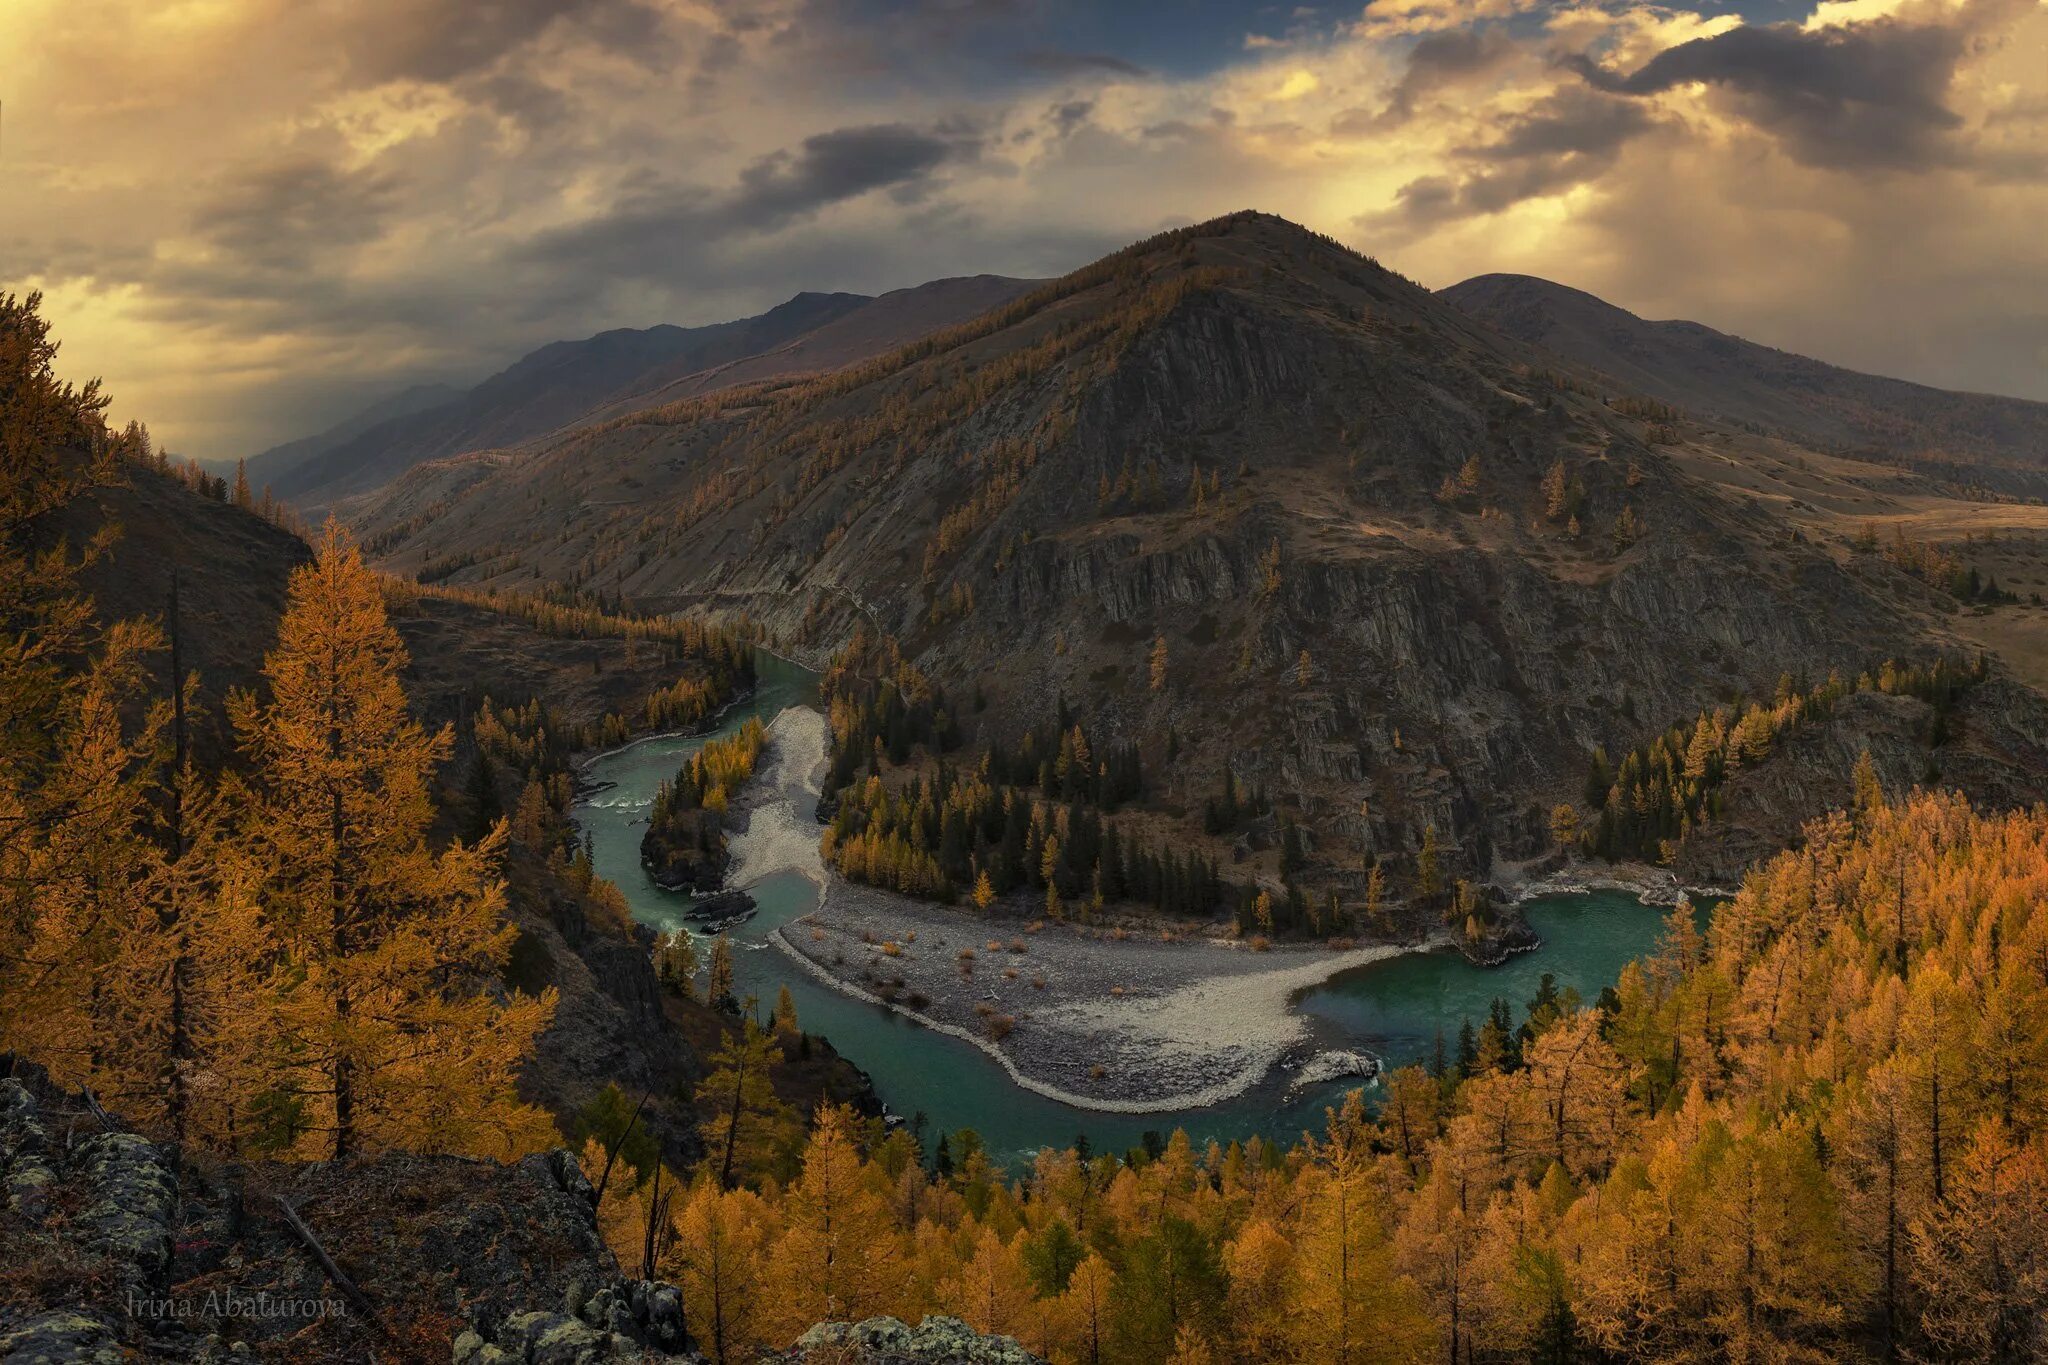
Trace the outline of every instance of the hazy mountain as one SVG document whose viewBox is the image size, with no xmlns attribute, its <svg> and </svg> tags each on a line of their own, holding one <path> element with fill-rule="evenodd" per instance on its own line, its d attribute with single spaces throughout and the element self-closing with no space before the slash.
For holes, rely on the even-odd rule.
<svg viewBox="0 0 2048 1365">
<path fill-rule="evenodd" d="M 254 487 L 259 488 L 382 423 L 432 409 L 459 397 L 464 390 L 445 384 L 413 385 L 374 403 L 319 433 L 275 446 L 247 459 L 247 471 Z M 217 474 L 232 478 L 234 461 L 206 461 L 205 465 Z"/>
<path fill-rule="evenodd" d="M 875 298 L 851 293 L 802 293 L 759 316 L 695 328 L 616 329 L 579 341 L 551 342 L 468 391 L 425 408 L 372 421 L 354 420 L 339 440 L 316 437 L 281 448 L 251 463 L 251 479 L 309 511 L 376 487 L 422 461 L 470 451 L 514 447 L 586 420 L 635 411 L 734 384 L 838 368 L 949 326 L 1016 295 L 1033 283 L 990 275 L 937 281 Z"/>
<path fill-rule="evenodd" d="M 1907 381 L 1864 374 L 1752 342 L 1691 321 L 1648 321 L 1582 291 L 1529 276 L 1487 273 L 1442 290 L 1441 296 L 1502 332 L 1608 374 L 1628 388 L 1701 415 L 1780 433 L 1823 447 L 1873 451 L 1937 464 L 1973 462 L 2041 468 L 2048 465 L 2048 403 L 1936 389 Z"/>
<path fill-rule="evenodd" d="M 967 724 L 989 737 L 1044 719 L 1062 698 L 1100 735 L 1137 741 L 1155 766 L 1158 808 L 1183 821 L 1232 772 L 1286 796 L 1311 839 L 1319 874 L 1342 879 L 1373 858 L 1410 859 L 1432 826 L 1454 862 L 1474 870 L 1542 850 L 1550 805 L 1576 795 L 1595 744 L 1618 754 L 1738 692 L 1769 694 L 1783 673 L 1819 678 L 1945 647 L 1948 598 L 1847 542 L 1901 471 L 1863 464 L 1794 465 L 1781 445 L 1654 415 L 1559 356 L 1525 345 L 1341 246 L 1271 217 L 1242 214 L 1139 244 L 928 340 L 822 379 L 718 393 L 567 435 L 523 453 L 435 462 L 398 481 L 359 522 L 368 545 L 398 569 L 475 582 L 580 584 L 652 608 L 741 607 L 820 657 L 861 625 L 892 634 L 924 669 L 989 701 Z M 2048 759 L 2024 736 L 1992 753 L 1996 717 L 1972 728 L 1982 754 L 1944 753 L 1953 779 L 1996 787 Z M 1545 481 L 1562 473 L 1570 508 L 1550 514 Z M 1154 641 L 1167 645 L 1166 687 L 1149 685 Z"/>
<path fill-rule="evenodd" d="M 779 345 L 868 301 L 860 295 L 803 293 L 757 317 L 690 329 L 664 325 L 643 329 L 614 329 L 583 340 L 549 343 L 452 400 L 418 412 L 379 423 L 268 480 L 278 494 L 308 509 L 376 486 L 421 461 L 471 450 L 511 446 L 555 430 L 662 366 L 685 359 L 693 367 L 720 363 Z"/>
<path fill-rule="evenodd" d="M 780 347 L 719 365 L 695 366 L 683 359 L 643 378 L 646 386 L 589 413 L 592 420 L 619 416 L 736 385 L 831 371 L 872 357 L 1003 304 L 1043 281 L 984 275 L 938 280 L 883 294 Z"/>
</svg>

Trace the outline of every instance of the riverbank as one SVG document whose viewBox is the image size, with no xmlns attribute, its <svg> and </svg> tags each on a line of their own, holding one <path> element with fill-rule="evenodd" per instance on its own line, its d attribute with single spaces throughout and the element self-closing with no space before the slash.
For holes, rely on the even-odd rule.
<svg viewBox="0 0 2048 1365">
<path fill-rule="evenodd" d="M 895 1010 L 926 1027 L 968 1041 L 1003 1065 L 1015 1084 L 1079 1108 L 1126 1113 L 1164 1112 L 1213 1105 L 1247 1091 L 1283 1061 L 1307 1057 L 1308 1023 L 1291 1009 L 1294 998 L 1343 972 L 1431 945 L 1377 945 L 1344 949 L 1289 945 L 1260 953 L 1231 939 L 1165 937 L 1041 922 L 1019 908 L 994 907 L 990 915 L 942 907 L 847 882 L 824 866 L 816 817 L 830 736 L 824 717 L 810 708 L 790 707 L 770 721 L 762 764 L 732 814 L 730 888 L 744 889 L 783 872 L 797 872 L 819 888 L 818 908 L 768 935 L 773 943 L 818 980 L 845 994 Z"/>
<path fill-rule="evenodd" d="M 1124 936 L 1009 914 L 955 911 L 834 878 L 818 910 L 776 930 L 772 940 L 810 973 L 843 992 L 889 1007 L 929 1028 L 963 1039 L 999 1061 L 1017 1085 L 1080 1109 L 1133 1114 L 1187 1110 L 1220 1103 L 1247 1092 L 1284 1061 L 1307 1059 L 1312 1049 L 1308 1022 L 1291 1008 L 1296 997 L 1344 972 L 1434 945 L 1383 945 L 1342 949 L 1290 945 L 1259 953 L 1232 940 Z"/>
<path fill-rule="evenodd" d="M 1372 1084 L 1371 1069 L 1428 1063 L 1439 1042 L 1484 1019 L 1494 999 L 1530 1000 L 1546 973 L 1589 1000 L 1615 981 L 1625 963 L 1654 950 L 1664 916 L 1629 891 L 1540 898 L 1519 907 L 1542 946 L 1483 969 L 1455 951 L 1395 953 L 1356 970 L 1318 959 L 1329 951 L 1290 944 L 1267 954 L 1193 939 L 1222 933 L 1213 923 L 1179 925 L 1153 999 L 1186 985 L 1196 1006 L 1206 1004 L 1208 968 L 1312 969 L 1322 981 L 1288 997 L 1286 983 L 1224 983 L 1213 990 L 1229 995 L 1275 986 L 1254 1029 L 1278 1019 L 1297 1040 L 1262 1078 L 1231 1098 L 1181 1109 L 1120 1099 L 1083 1070 L 1074 1087 L 1060 1085 L 1025 1049 L 1059 1044 L 1076 1053 L 1119 1023 L 1085 1019 L 1055 1035 L 1027 1021 L 998 1044 L 969 998 L 962 1027 L 918 1015 L 901 988 L 891 1009 L 844 971 L 837 977 L 775 937 L 785 927 L 791 943 L 807 945 L 822 886 L 830 914 L 835 898 L 874 895 L 827 879 L 818 861 L 815 791 L 828 728 L 816 713 L 810 681 L 772 662 L 750 707 L 725 717 L 727 731 L 752 714 L 769 728 L 769 747 L 734 803 L 753 832 L 735 828 L 743 861 L 732 881 L 745 883 L 758 912 L 730 930 L 739 994 L 766 1004 L 788 987 L 804 1026 L 868 1072 L 881 1099 L 906 1119 L 923 1114 L 932 1133 L 974 1127 L 1012 1170 L 1043 1146 L 1063 1147 L 1083 1133 L 1103 1151 L 1131 1149 L 1149 1129 L 1185 1128 L 1198 1143 L 1258 1136 L 1285 1143 L 1321 1126 L 1324 1110 L 1350 1088 Z M 692 902 L 659 890 L 639 861 L 640 831 L 658 788 L 701 740 L 676 738 L 612 753 L 587 775 L 607 791 L 577 806 L 599 873 L 621 886 L 639 922 L 665 930 L 692 926 Z M 1072 929 L 1025 933 L 1040 907 L 1022 896 L 1001 913 L 1001 926 L 1031 940 L 1022 959 L 1056 952 L 1038 943 L 1071 933 L 1088 966 L 1113 968 L 1129 950 L 1158 949 L 1159 919 L 1134 911 L 1113 917 L 1128 933 L 1090 938 Z M 885 898 L 880 904 L 936 916 L 986 960 L 990 930 L 974 910 Z M 1227 1057 L 1176 1068 L 1193 1099 L 1237 1089 Z M 1021 968 L 1002 990 L 1023 991 L 1038 1013 L 1051 1011 Z M 1104 978 L 1097 989 L 1123 984 L 1134 1005 L 1147 998 L 1129 983 Z M 787 802 L 794 822 L 754 813 Z M 1002 968 L 992 961 L 977 974 L 1003 983 Z M 774 723 L 792 705 L 807 710 Z"/>
</svg>

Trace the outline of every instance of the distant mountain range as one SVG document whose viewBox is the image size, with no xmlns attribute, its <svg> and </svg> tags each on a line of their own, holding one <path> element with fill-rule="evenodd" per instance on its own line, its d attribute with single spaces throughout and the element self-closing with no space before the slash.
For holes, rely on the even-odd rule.
<svg viewBox="0 0 2048 1365">
<path fill-rule="evenodd" d="M 1692 321 L 1648 321 L 1587 293 L 1525 274 L 1483 274 L 1442 290 L 1441 297 L 1509 336 L 1600 371 L 1629 389 L 1704 417 L 1791 437 L 1822 448 L 1891 455 L 1936 465 L 1993 464 L 2032 470 L 2048 469 L 2048 403 L 1938 389 L 1902 380 L 1868 375 L 1745 340 Z"/>
<path fill-rule="evenodd" d="M 310 513 L 382 485 L 423 461 L 474 451 L 515 447 L 581 421 L 623 415 L 731 385 L 836 369 L 905 344 L 1012 299 L 1035 282 L 986 275 L 941 280 L 875 297 L 850 293 L 802 293 L 759 316 L 705 326 L 611 330 L 583 340 L 550 343 L 465 392 L 435 386 L 410 389 L 318 434 L 275 447 L 248 460 L 249 479 Z"/>
</svg>

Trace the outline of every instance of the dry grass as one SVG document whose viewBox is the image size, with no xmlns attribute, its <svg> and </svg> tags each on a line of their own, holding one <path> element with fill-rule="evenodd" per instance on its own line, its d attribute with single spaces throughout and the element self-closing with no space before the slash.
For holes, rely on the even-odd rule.
<svg viewBox="0 0 2048 1365">
<path fill-rule="evenodd" d="M 2048 610 L 2026 606 L 2001 606 L 1979 616 L 1966 613 L 1953 618 L 1951 624 L 1957 634 L 1997 654 L 2019 680 L 2039 690 L 2048 690 Z"/>
</svg>

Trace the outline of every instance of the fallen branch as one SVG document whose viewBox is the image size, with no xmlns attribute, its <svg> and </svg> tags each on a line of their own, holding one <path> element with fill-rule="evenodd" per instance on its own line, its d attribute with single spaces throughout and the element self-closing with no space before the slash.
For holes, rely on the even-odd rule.
<svg viewBox="0 0 2048 1365">
<path fill-rule="evenodd" d="M 347 1274 L 341 1270 L 287 1199 L 282 1196 L 275 1196 L 275 1202 L 284 1221 L 300 1242 L 315 1258 L 331 1281 L 363 1314 L 377 1334 L 388 1339 L 391 1335 L 369 1299 Z"/>
<path fill-rule="evenodd" d="M 115 1121 L 101 1105 L 89 1087 L 84 1087 L 81 1092 L 85 1104 L 89 1112 L 104 1132 L 110 1134 L 122 1131 Z"/>
</svg>

